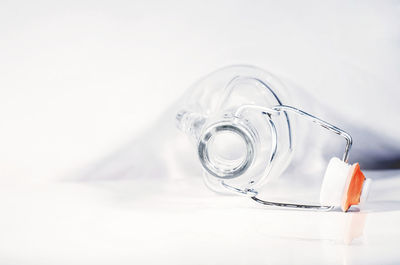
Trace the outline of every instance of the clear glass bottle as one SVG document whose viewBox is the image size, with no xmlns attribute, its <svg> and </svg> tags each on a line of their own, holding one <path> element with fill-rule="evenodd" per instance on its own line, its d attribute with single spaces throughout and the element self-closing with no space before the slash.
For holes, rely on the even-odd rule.
<svg viewBox="0 0 400 265">
<path fill-rule="evenodd" d="M 226 193 L 233 192 L 255 198 L 261 190 L 265 191 L 269 200 L 284 201 L 288 204 L 301 202 L 315 205 L 319 201 L 318 193 L 329 158 L 336 156 L 342 157 L 346 161 L 351 142 L 350 136 L 338 128 L 294 107 L 300 105 L 309 112 L 321 115 L 322 111 L 313 106 L 311 98 L 305 92 L 258 68 L 250 66 L 231 66 L 219 70 L 205 77 L 192 86 L 184 97 L 183 103 L 176 116 L 178 127 L 189 136 L 197 149 L 199 159 L 203 167 L 205 183 L 214 191 Z M 344 136 L 348 143 L 333 134 L 331 132 Z"/>
</svg>

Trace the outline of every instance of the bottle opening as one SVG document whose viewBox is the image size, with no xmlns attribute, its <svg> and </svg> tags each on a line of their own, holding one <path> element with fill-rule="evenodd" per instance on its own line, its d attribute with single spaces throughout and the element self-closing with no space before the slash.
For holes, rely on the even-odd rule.
<svg viewBox="0 0 400 265">
<path fill-rule="evenodd" d="M 214 124 L 207 128 L 200 139 L 198 149 L 200 159 L 203 166 L 209 173 L 219 178 L 227 179 L 237 177 L 244 173 L 251 164 L 254 158 L 254 144 L 250 133 L 241 125 L 232 123 L 222 122 L 223 123 Z"/>
<path fill-rule="evenodd" d="M 211 138 L 208 144 L 208 156 L 210 160 L 213 164 L 219 164 L 224 167 L 228 167 L 226 169 L 238 167 L 245 162 L 247 155 L 247 146 L 244 138 L 238 134 L 234 132 L 230 131 L 221 131 L 217 132 L 215 136 Z"/>
</svg>

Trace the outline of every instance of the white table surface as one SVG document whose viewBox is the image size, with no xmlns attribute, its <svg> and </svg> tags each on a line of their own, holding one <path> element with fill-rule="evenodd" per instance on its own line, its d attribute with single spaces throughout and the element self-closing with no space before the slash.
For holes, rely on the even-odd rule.
<svg viewBox="0 0 400 265">
<path fill-rule="evenodd" d="M 0 186 L 0 207 L 2 211 L 0 221 L 0 248 L 1 264 L 158 264 L 162 263 L 175 264 L 395 264 L 400 262 L 398 247 L 400 243 L 400 230 L 398 226 L 400 219 L 400 171 L 366 172 L 374 181 L 369 200 L 362 211 L 343 213 L 339 211 L 326 212 L 288 211 L 268 209 L 242 197 L 217 195 L 207 190 L 200 180 L 180 180 L 168 182 L 158 181 L 61 181 L 49 183 L 20 183 L 16 186 Z"/>
</svg>

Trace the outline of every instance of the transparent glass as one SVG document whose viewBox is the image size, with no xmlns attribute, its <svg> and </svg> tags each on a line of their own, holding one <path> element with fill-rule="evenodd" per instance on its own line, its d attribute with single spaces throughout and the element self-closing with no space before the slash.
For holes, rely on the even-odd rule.
<svg viewBox="0 0 400 265">
<path fill-rule="evenodd" d="M 303 183 L 312 183 L 316 188 L 316 194 L 322 178 L 328 159 L 335 155 L 341 157 L 343 152 L 344 143 L 328 132 L 303 119 L 298 114 L 286 111 L 274 112 L 274 107 L 288 105 L 296 105 L 288 96 L 300 99 L 298 104 L 307 105 L 307 111 L 321 111 L 313 109 L 310 98 L 307 102 L 305 93 L 299 89 L 289 85 L 271 74 L 258 68 L 250 66 L 231 66 L 219 70 L 205 77 L 192 86 L 184 97 L 181 109 L 177 112 L 176 119 L 179 128 L 189 136 L 197 149 L 198 156 L 202 166 L 205 183 L 213 190 L 219 192 L 228 192 L 232 191 L 253 196 L 268 183 L 272 183 L 273 190 L 268 191 L 269 198 L 291 201 L 292 192 L 287 196 L 281 197 L 285 181 L 291 182 L 290 186 Z M 305 201 L 314 202 L 318 201 L 318 195 L 313 198 Z M 329 155 L 325 156 L 321 150 L 329 150 Z M 279 185 L 275 185 L 276 179 L 279 179 Z M 327 139 L 322 139 L 324 135 L 329 135 Z M 300 201 L 294 196 L 292 201 Z M 303 198 L 311 197 L 301 194 Z"/>
</svg>

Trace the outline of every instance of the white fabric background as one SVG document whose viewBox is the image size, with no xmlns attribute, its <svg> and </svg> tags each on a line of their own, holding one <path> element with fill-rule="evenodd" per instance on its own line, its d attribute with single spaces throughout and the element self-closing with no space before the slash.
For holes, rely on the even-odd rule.
<svg viewBox="0 0 400 265">
<path fill-rule="evenodd" d="M 136 133 L 150 124 L 192 83 L 200 77 L 222 66 L 239 63 L 252 64 L 289 78 L 315 95 L 317 99 L 353 120 L 371 126 L 383 126 L 382 133 L 399 138 L 398 113 L 400 55 L 399 50 L 399 7 L 397 1 L 364 1 L 345 3 L 340 1 L 310 2 L 285 1 L 281 2 L 214 1 L 188 2 L 159 1 L 72 1 L 64 2 L 42 1 L 3 1 L 1 5 L 0 68 L 1 161 L 4 178 L 28 176 L 35 178 L 53 177 L 72 167 L 77 167 L 100 156 L 119 143 L 132 139 Z"/>
</svg>

